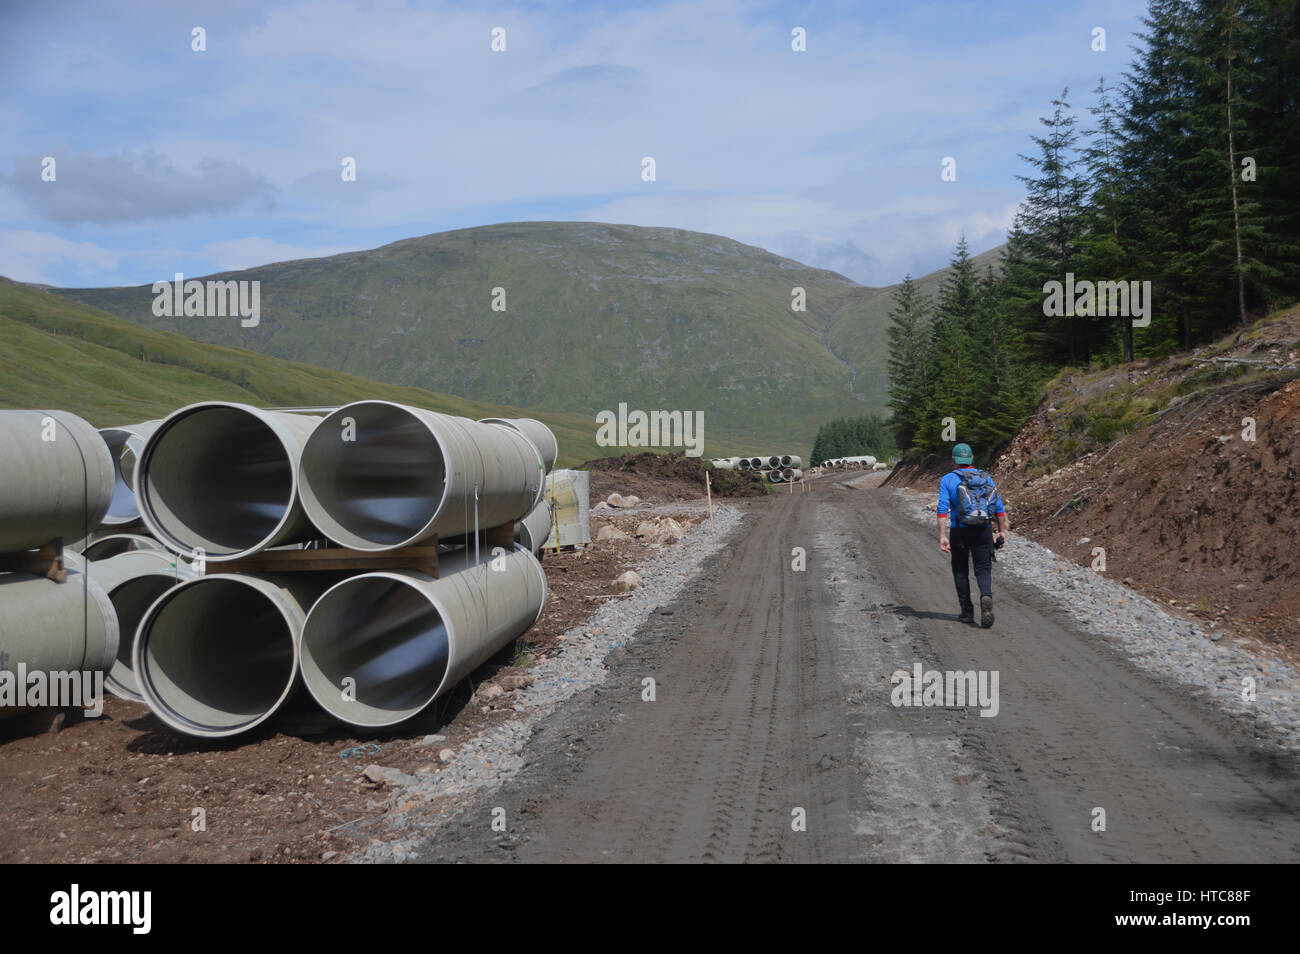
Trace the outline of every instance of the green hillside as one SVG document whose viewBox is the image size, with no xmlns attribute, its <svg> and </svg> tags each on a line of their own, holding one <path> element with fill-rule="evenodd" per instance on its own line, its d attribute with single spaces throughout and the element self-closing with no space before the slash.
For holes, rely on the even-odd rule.
<svg viewBox="0 0 1300 954">
<path fill-rule="evenodd" d="M 242 328 L 237 318 L 155 318 L 152 293 L 148 286 L 57 291 L 148 327 L 174 330 L 195 338 L 474 400 L 591 413 L 626 402 L 632 409 L 704 410 L 707 435 L 724 435 L 757 452 L 772 446 L 808 452 L 818 426 L 828 418 L 884 411 L 884 328 L 890 306 L 890 289 L 867 289 L 834 272 L 816 269 L 722 237 L 681 230 L 583 223 L 534 222 L 487 226 L 408 239 L 370 251 L 275 264 L 211 277 L 257 280 L 261 283 L 261 321 L 257 328 Z M 798 314 L 790 308 L 793 287 L 805 288 L 807 310 Z M 506 311 L 491 310 L 493 288 L 505 288 Z"/>
<path fill-rule="evenodd" d="M 558 436 L 562 463 L 573 464 L 611 452 L 595 445 L 595 424 L 591 417 L 463 400 L 419 388 L 377 383 L 349 374 L 271 358 L 243 350 L 198 343 L 177 334 L 143 328 L 95 309 L 0 277 L 0 407 L 67 409 L 102 427 L 154 419 L 188 403 L 203 400 L 233 400 L 261 406 L 332 406 L 360 399 L 385 399 L 474 418 L 489 416 L 533 416 L 547 423 Z M 729 444 L 712 448 L 714 454 L 732 450 Z"/>
</svg>

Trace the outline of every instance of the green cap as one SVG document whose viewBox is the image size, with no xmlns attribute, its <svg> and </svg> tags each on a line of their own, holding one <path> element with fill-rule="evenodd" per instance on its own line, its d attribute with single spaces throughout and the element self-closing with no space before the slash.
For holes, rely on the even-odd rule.
<svg viewBox="0 0 1300 954">
<path fill-rule="evenodd" d="M 969 445 L 964 443 L 958 443 L 953 449 L 952 455 L 955 463 L 968 465 L 973 462 L 973 452 Z"/>
</svg>

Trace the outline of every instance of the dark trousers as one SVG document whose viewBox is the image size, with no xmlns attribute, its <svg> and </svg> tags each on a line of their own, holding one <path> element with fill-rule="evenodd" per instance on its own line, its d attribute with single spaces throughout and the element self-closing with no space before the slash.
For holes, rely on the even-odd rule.
<svg viewBox="0 0 1300 954">
<path fill-rule="evenodd" d="M 992 596 L 992 582 L 991 569 L 994 546 L 992 526 L 974 527 L 957 526 L 950 531 L 951 562 L 955 586 L 962 610 L 973 609 L 968 570 L 969 561 L 973 559 L 976 580 L 981 596 Z"/>
</svg>

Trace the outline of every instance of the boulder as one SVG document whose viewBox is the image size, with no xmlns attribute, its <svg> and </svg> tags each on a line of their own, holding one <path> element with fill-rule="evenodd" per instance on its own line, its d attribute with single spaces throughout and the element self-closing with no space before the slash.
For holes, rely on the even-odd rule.
<svg viewBox="0 0 1300 954">
<path fill-rule="evenodd" d="M 622 574 L 613 581 L 613 587 L 616 591 L 625 592 L 633 591 L 643 586 L 643 579 L 634 571 L 629 570 Z"/>
<path fill-rule="evenodd" d="M 653 538 L 655 542 L 670 544 L 675 544 L 681 541 L 685 534 L 686 530 L 679 522 L 672 518 L 666 518 L 660 522 Z"/>
<path fill-rule="evenodd" d="M 630 540 L 629 536 L 617 527 L 613 525 L 605 525 L 599 530 L 596 538 L 598 542 L 609 540 Z"/>
</svg>

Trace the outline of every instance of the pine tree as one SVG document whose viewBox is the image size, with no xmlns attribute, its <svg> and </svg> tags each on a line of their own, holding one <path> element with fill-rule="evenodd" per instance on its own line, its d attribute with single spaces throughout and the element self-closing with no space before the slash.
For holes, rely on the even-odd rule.
<svg viewBox="0 0 1300 954">
<path fill-rule="evenodd" d="M 1121 220 L 1125 213 L 1121 200 L 1122 187 L 1119 160 L 1120 134 L 1112 90 L 1102 77 L 1094 91 L 1098 101 L 1088 109 L 1097 125 L 1084 133 L 1093 138 L 1083 153 L 1083 162 L 1087 172 L 1087 199 L 1080 242 L 1085 273 L 1090 280 L 1126 280 L 1125 252 L 1121 237 Z M 1131 316 L 1118 316 L 1118 322 L 1107 322 L 1109 316 L 1097 315 L 1102 326 L 1119 324 L 1123 361 L 1133 361 L 1133 331 Z M 1113 332 L 1105 331 L 1094 345 L 1101 344 Z"/>
<path fill-rule="evenodd" d="M 1062 317 L 1047 317 L 1042 309 L 1044 283 L 1055 280 L 1063 283 L 1081 261 L 1080 249 L 1086 182 L 1078 173 L 1076 118 L 1071 114 L 1067 87 L 1053 103 L 1053 116 L 1040 118 L 1047 134 L 1031 137 L 1040 150 L 1037 156 L 1020 155 L 1038 174 L 1018 177 L 1026 184 L 1027 196 L 1019 209 L 1010 239 L 1014 240 L 1007 277 L 1012 283 L 1008 297 L 1024 309 L 1017 314 L 1023 333 L 1038 345 L 1039 352 L 1050 359 L 1086 364 L 1091 354 L 1095 323 L 1091 317 L 1075 316 L 1071 307 Z"/>
<path fill-rule="evenodd" d="M 973 264 L 970 258 L 967 240 L 962 235 L 955 250 L 948 273 L 941 285 L 931 329 L 928 394 L 913 446 L 931 453 L 944 454 L 951 442 L 943 440 L 944 418 L 954 418 L 958 434 L 971 424 L 970 407 L 978 386 L 974 378 L 975 370 L 974 337 L 977 290 Z"/>
<path fill-rule="evenodd" d="M 929 388 L 930 352 L 929 304 L 909 274 L 894 295 L 894 307 L 890 314 L 891 323 L 888 329 L 889 353 L 887 364 L 889 379 L 889 405 L 893 412 L 893 430 L 899 447 L 912 447 L 925 405 Z"/>
<path fill-rule="evenodd" d="M 1122 86 L 1123 115 L 1120 166 L 1126 188 L 1123 201 L 1129 213 L 1128 259 L 1133 277 L 1153 281 L 1154 311 L 1151 324 L 1134 345 L 1139 353 L 1156 353 L 1173 348 L 1191 348 L 1192 333 L 1191 315 L 1198 302 L 1197 277 L 1188 260 L 1193 253 L 1191 238 L 1191 215 L 1184 200 L 1188 187 L 1185 177 L 1186 160 L 1192 150 L 1185 132 L 1185 119 L 1192 92 L 1189 77 L 1191 10 L 1186 0 L 1152 0 L 1143 23 L 1147 32 L 1138 35 L 1143 45 Z"/>
<path fill-rule="evenodd" d="M 1258 126 L 1267 122 L 1255 101 L 1264 82 L 1253 50 L 1260 46 L 1258 3 L 1199 0 L 1189 41 L 1195 54 L 1187 60 L 1192 91 L 1185 117 L 1187 136 L 1196 149 L 1182 162 L 1182 172 L 1188 184 L 1187 204 L 1192 214 L 1193 253 L 1188 257 L 1198 272 L 1200 325 L 1206 335 L 1223 331 L 1235 319 L 1240 325 L 1248 321 L 1248 310 L 1274 297 L 1286 276 L 1279 258 L 1282 225 L 1279 214 L 1258 202 L 1259 191 L 1242 178 L 1241 156 L 1255 152 Z"/>
</svg>

